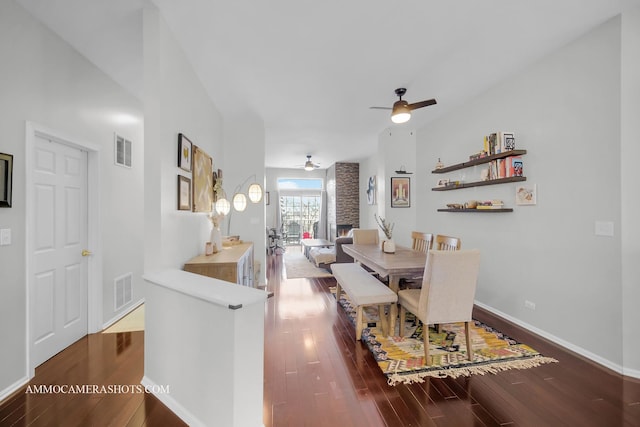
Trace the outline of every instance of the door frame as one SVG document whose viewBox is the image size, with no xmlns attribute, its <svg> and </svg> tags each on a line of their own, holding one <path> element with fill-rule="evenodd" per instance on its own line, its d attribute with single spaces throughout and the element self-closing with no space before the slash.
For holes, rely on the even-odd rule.
<svg viewBox="0 0 640 427">
<path fill-rule="evenodd" d="M 33 272 L 33 264 L 31 258 L 33 250 L 31 225 L 33 218 L 34 196 L 32 191 L 33 181 L 33 158 L 35 150 L 35 138 L 40 137 L 52 140 L 57 143 L 73 147 L 87 152 L 87 215 L 88 221 L 87 228 L 88 248 L 93 254 L 87 258 L 87 274 L 88 278 L 87 299 L 87 326 L 88 333 L 94 333 L 102 330 L 102 306 L 103 294 L 101 285 L 102 269 L 102 262 L 100 224 L 100 146 L 33 122 L 26 121 L 25 158 L 25 180 L 26 230 L 25 234 L 26 262 L 26 333 L 27 377 L 32 378 L 35 374 L 35 367 L 31 358 L 32 350 L 31 335 L 32 315 L 30 307 L 30 297 L 33 284 L 31 279 Z"/>
</svg>

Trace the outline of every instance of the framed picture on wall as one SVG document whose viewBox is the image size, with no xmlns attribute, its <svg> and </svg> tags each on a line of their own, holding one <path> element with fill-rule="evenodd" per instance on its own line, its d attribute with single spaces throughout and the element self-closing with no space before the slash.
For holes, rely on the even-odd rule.
<svg viewBox="0 0 640 427">
<path fill-rule="evenodd" d="M 13 159 L 13 155 L 0 153 L 0 207 L 11 207 L 12 203 L 12 181 Z"/>
<path fill-rule="evenodd" d="M 192 201 L 193 206 L 192 209 L 195 212 L 210 212 L 212 208 L 213 196 L 213 158 L 197 146 L 193 146 L 193 158 L 192 162 L 193 166 L 192 187 L 193 196 Z"/>
<path fill-rule="evenodd" d="M 367 201 L 369 205 L 373 205 L 375 204 L 376 196 L 376 176 L 374 175 L 369 177 L 368 183 L 366 191 L 367 197 Z"/>
<path fill-rule="evenodd" d="M 391 208 L 403 208 L 410 207 L 410 177 L 391 177 Z"/>
<path fill-rule="evenodd" d="M 191 180 L 184 176 L 178 174 L 178 210 L 191 210 Z"/>
<path fill-rule="evenodd" d="M 178 139 L 178 166 L 182 169 L 188 172 L 192 171 L 192 157 L 193 145 L 191 142 L 184 134 L 180 133 Z"/>
</svg>

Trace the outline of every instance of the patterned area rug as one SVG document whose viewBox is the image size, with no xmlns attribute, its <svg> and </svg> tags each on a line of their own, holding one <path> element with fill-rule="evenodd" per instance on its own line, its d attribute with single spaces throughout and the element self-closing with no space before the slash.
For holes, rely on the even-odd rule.
<svg viewBox="0 0 640 427">
<path fill-rule="evenodd" d="M 397 327 L 394 336 L 384 337 L 374 325 L 379 316 L 375 307 L 365 309 L 366 321 L 368 325 L 363 331 L 363 340 L 367 345 L 383 373 L 387 376 L 389 386 L 403 383 L 424 382 L 424 377 L 433 377 L 437 378 L 467 376 L 475 374 L 483 375 L 489 373 L 495 374 L 502 371 L 514 369 L 527 369 L 550 363 L 558 363 L 554 358 L 545 357 L 529 346 L 518 342 L 485 324 L 475 320 L 471 331 L 474 353 L 474 361 L 467 360 L 467 351 L 463 323 L 442 324 L 442 334 L 429 327 L 430 345 L 430 356 L 434 359 L 431 366 L 425 366 L 422 334 L 424 326 L 408 316 L 403 339 L 398 336 Z M 355 322 L 355 312 L 349 300 L 342 294 L 340 303 L 352 321 Z M 335 289 L 331 290 L 335 297 Z"/>
<path fill-rule="evenodd" d="M 287 279 L 298 278 L 332 277 L 332 274 L 328 271 L 324 269 L 318 268 L 301 253 L 297 252 L 285 252 L 284 257 L 284 263 Z"/>
</svg>

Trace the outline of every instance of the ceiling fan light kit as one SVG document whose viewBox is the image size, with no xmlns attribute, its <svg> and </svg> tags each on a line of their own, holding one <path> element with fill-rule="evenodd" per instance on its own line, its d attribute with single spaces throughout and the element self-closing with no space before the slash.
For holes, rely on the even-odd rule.
<svg viewBox="0 0 640 427">
<path fill-rule="evenodd" d="M 312 171 L 315 169 L 319 168 L 319 165 L 315 164 L 311 161 L 311 155 L 306 155 L 307 159 L 303 167 L 305 171 Z"/>
<path fill-rule="evenodd" d="M 391 119 L 394 123 L 399 124 L 409 121 L 411 117 L 411 111 L 428 106 L 433 105 L 437 103 L 435 99 L 426 100 L 410 104 L 401 98 L 406 94 L 406 88 L 396 88 L 395 93 L 400 99 L 393 104 Z M 387 107 L 369 107 L 373 109 L 390 109 Z"/>
</svg>

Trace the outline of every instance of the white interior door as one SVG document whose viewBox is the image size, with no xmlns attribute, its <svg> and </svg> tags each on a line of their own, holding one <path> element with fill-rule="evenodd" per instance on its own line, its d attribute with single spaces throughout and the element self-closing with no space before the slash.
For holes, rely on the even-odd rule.
<svg viewBox="0 0 640 427">
<path fill-rule="evenodd" d="M 37 136 L 36 135 L 33 153 L 32 172 L 33 210 L 31 214 L 31 247 L 32 273 L 30 291 L 32 366 L 37 366 L 77 340 L 87 334 L 87 289 L 88 279 L 86 253 L 87 243 L 87 152 Z"/>
</svg>

